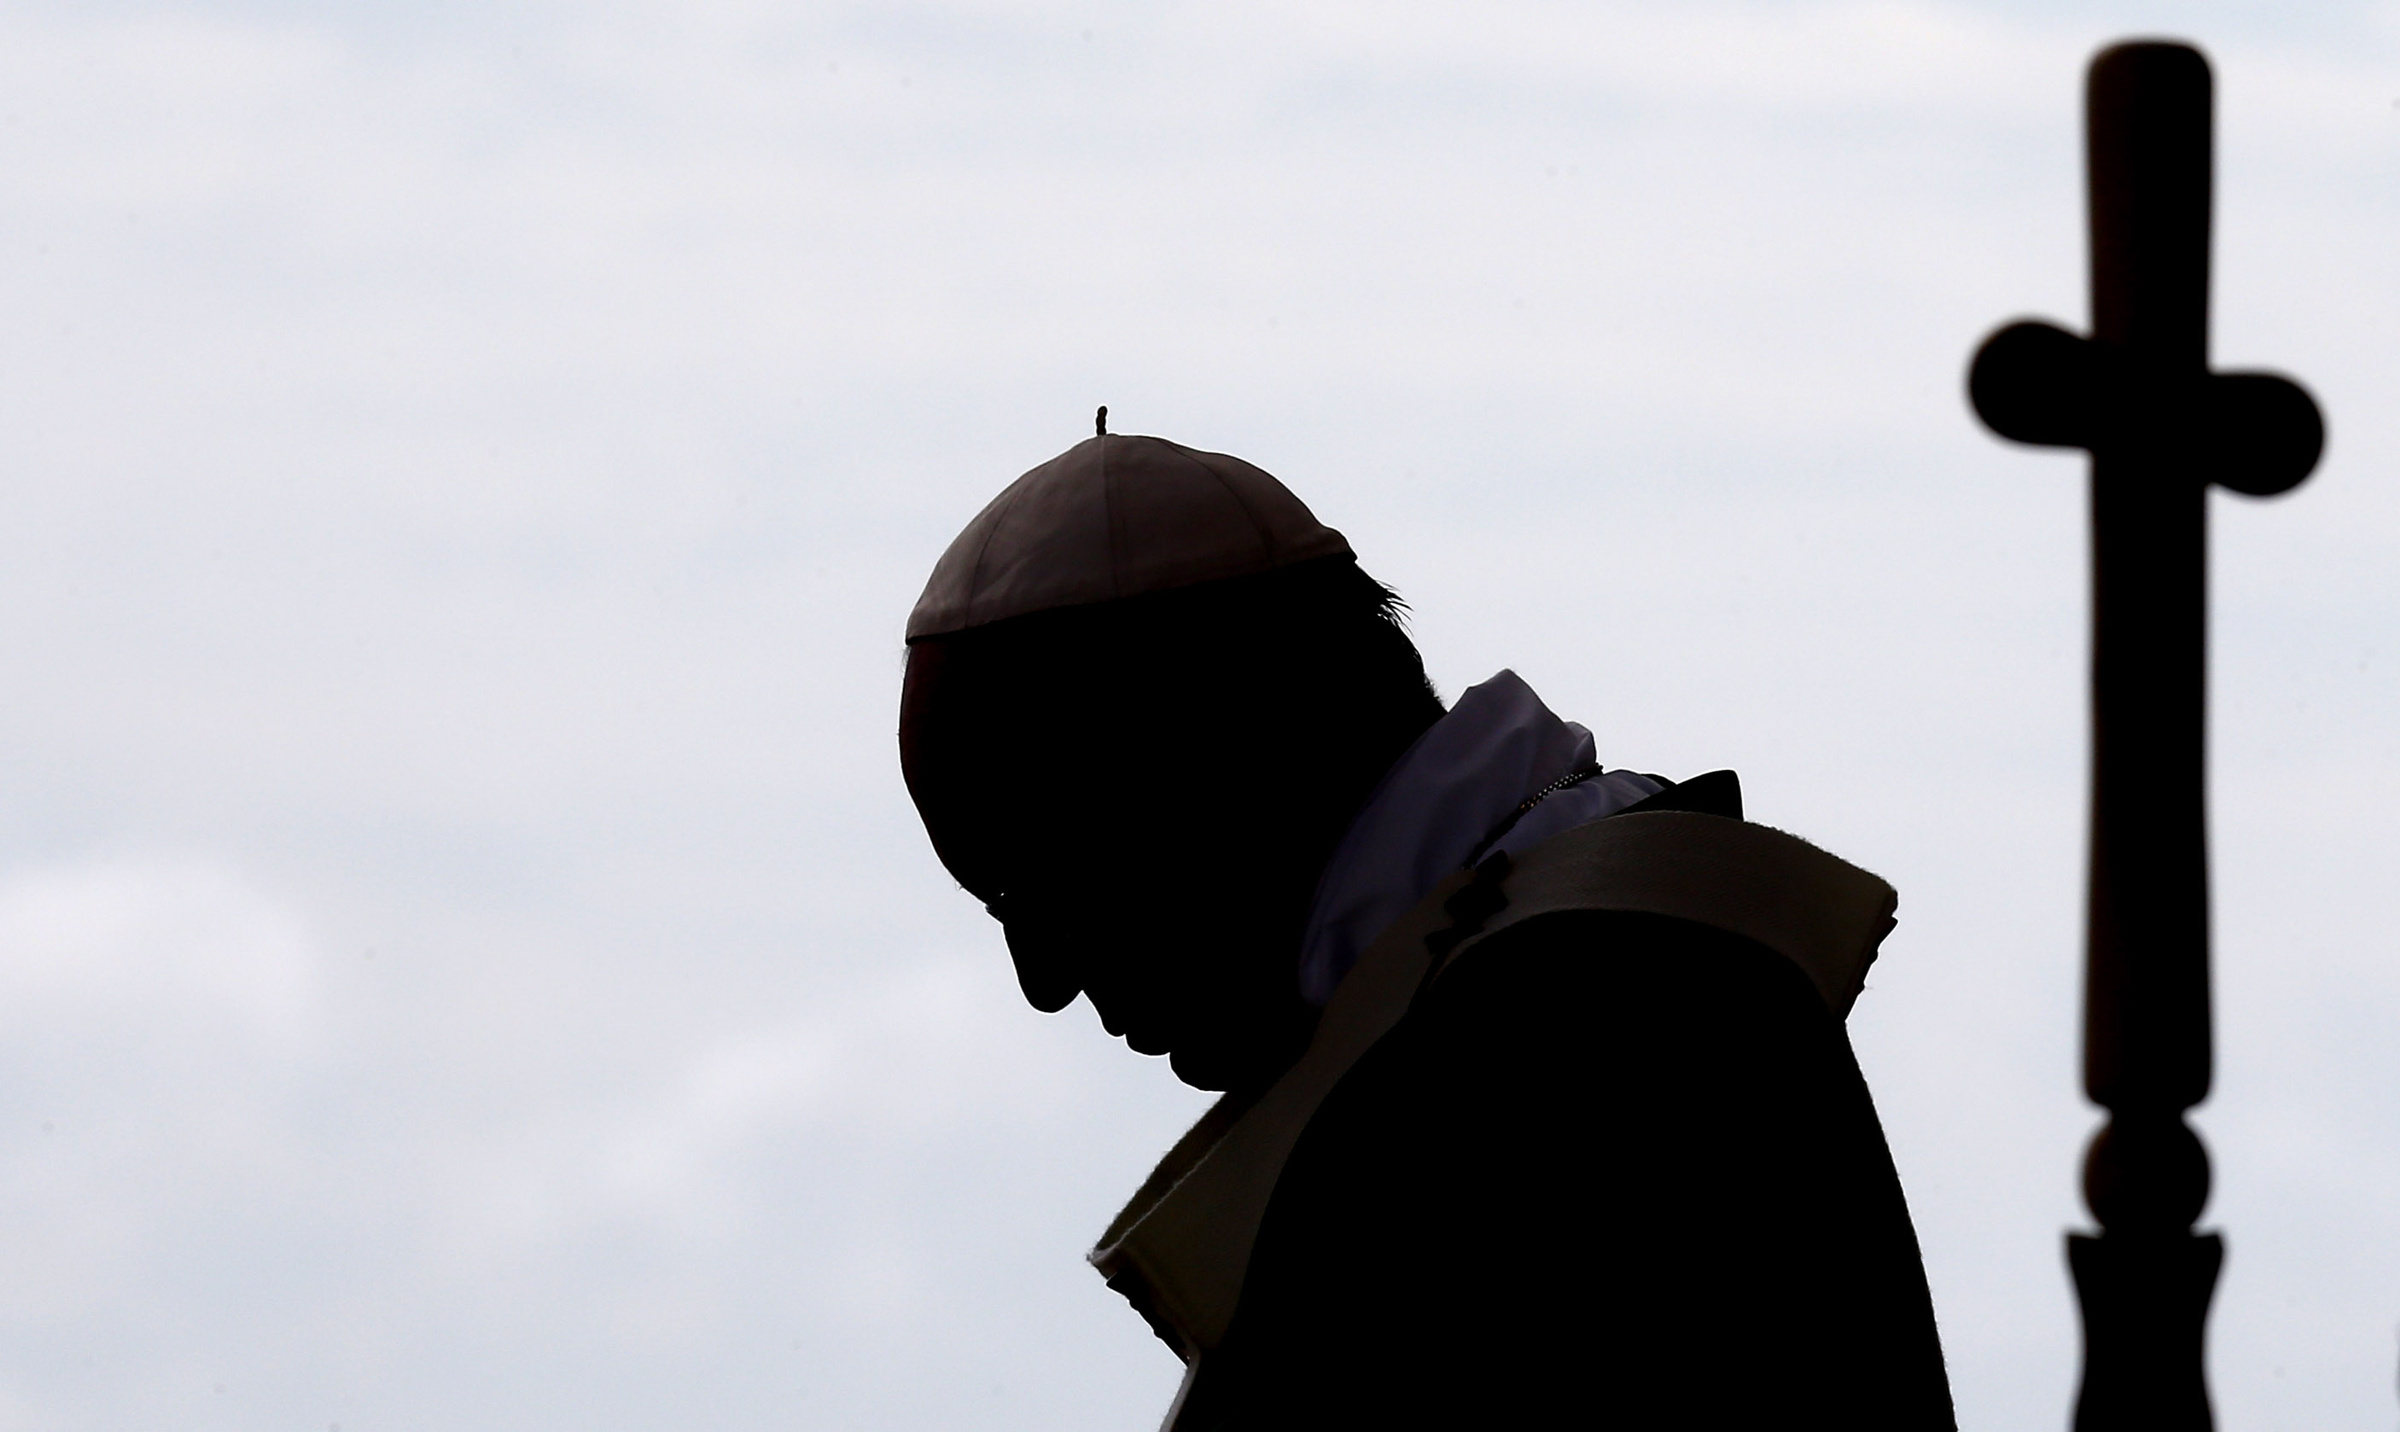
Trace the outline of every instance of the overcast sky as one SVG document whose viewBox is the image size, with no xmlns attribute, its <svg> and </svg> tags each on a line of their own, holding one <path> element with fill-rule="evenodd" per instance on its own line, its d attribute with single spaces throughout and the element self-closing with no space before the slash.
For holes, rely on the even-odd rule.
<svg viewBox="0 0 2400 1432">
<path fill-rule="evenodd" d="M 2400 846 L 2400 4 L 1318 3 L 223 3 L 0 6 L 0 1429 L 1138 1428 L 1154 1425 L 1180 1369 L 1079 1256 L 1203 1098 L 1105 1036 L 1084 1004 L 1044 1018 L 1018 1000 L 997 931 L 929 856 L 891 746 L 903 618 L 936 554 L 1000 485 L 1088 433 L 1091 412 L 1277 472 L 1404 594 L 1445 695 L 1512 665 L 1619 764 L 1678 775 L 1738 767 L 1753 812 L 1893 879 L 1903 920 L 1850 1024 L 1911 1195 L 1967 1428 L 2063 1427 L 2077 1352 L 2060 1244 L 2092 1115 L 2076 1088 L 2084 633 L 2080 460 L 1989 440 L 1960 397 L 1972 345 L 2013 315 L 2084 316 L 2077 110 L 2083 62 L 2105 40 L 2165 30 L 2206 44 L 2220 73 L 2217 361 L 2297 373 L 2330 413 L 2328 461 L 2288 500 L 2216 499 L 2215 769 L 2220 1093 L 2201 1113 L 2230 1251 L 2211 1350 L 2223 1426 L 2389 1428 L 2400 1421 L 2400 964 L 2389 913 Z"/>
</svg>

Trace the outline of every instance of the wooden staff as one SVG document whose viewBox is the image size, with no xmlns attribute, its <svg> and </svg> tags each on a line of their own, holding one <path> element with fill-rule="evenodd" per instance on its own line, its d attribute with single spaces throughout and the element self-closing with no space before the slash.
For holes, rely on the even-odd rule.
<svg viewBox="0 0 2400 1432">
<path fill-rule="evenodd" d="M 2213 86 L 2207 60 L 2187 45 L 2144 41 L 2105 49 L 2090 67 L 2086 96 L 2092 323 L 2088 339 L 2036 321 L 2011 324 L 1985 340 L 1968 379 L 1976 412 L 1998 435 L 2026 443 L 2083 447 L 2091 453 L 2093 742 L 2084 1071 L 2085 1092 L 2110 1114 L 2087 1153 L 2083 1191 L 2101 1234 L 2068 1236 L 2086 1336 L 2077 1432 L 2188 1432 L 2213 1426 L 2203 1368 L 2203 1328 L 2224 1248 L 2218 1235 L 2193 1232 L 2209 1192 L 2208 1156 L 2183 1114 L 2208 1094 L 2212 1065 L 2205 802 L 2206 488 L 2213 483 L 2256 496 L 2292 489 L 2313 469 L 2323 444 L 2322 419 L 2305 390 L 2273 374 L 2212 374 L 2207 354 Z"/>
</svg>

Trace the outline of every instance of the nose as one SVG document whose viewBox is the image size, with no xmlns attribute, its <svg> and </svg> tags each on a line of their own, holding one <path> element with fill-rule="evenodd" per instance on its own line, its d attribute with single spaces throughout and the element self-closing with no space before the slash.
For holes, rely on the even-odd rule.
<svg viewBox="0 0 2400 1432">
<path fill-rule="evenodd" d="M 1082 980 L 1070 947 L 1060 937 L 1056 923 L 1041 920 L 1038 910 L 1026 902 L 1001 894 L 986 906 L 988 913 L 1001 922 L 1021 990 L 1028 1003 L 1043 1013 L 1059 1013 L 1081 992 Z"/>
</svg>

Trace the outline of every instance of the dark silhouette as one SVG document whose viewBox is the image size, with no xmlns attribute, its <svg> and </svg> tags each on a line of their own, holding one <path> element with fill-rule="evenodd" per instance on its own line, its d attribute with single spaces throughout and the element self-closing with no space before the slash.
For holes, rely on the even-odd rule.
<svg viewBox="0 0 2400 1432">
<path fill-rule="evenodd" d="M 1175 1430 L 1585 1425 L 1938 1429 L 1954 1426 L 1938 1342 L 1907 1206 L 1841 1023 L 1892 916 L 1888 885 L 1791 837 L 1745 822 L 1732 772 L 1677 783 L 1600 766 L 1588 732 L 1556 719 L 1508 672 L 1442 707 L 1390 595 L 1279 483 L 1243 462 L 1146 438 L 1102 435 L 1019 479 L 950 548 L 912 619 L 899 742 L 908 782 L 944 865 L 1001 920 L 1026 998 L 1047 1012 L 1086 994 L 1108 1029 L 1224 1098 L 1169 1154 L 1101 1240 L 1092 1260 L 1191 1369 L 1168 1420 Z"/>
<path fill-rule="evenodd" d="M 2070 1235 L 2069 1252 L 2085 1319 L 2085 1364 L 2075 1426 L 2082 1432 L 2140 1428 L 2179 1432 L 2212 1426 L 2202 1358 L 2205 1318 L 2223 1253 L 2220 1237 L 2191 1231 L 2208 1197 L 2208 1155 L 2182 1115 L 2208 1093 L 2212 1063 L 2204 793 L 2206 490 L 2211 483 L 2256 496 L 2283 492 L 2302 482 L 2319 458 L 2324 432 L 2313 400 L 2293 382 L 2272 375 L 2211 373 L 2207 353 L 2212 102 L 2209 66 L 2192 47 L 2136 42 L 2104 50 L 2090 68 L 2087 97 L 2092 333 L 2083 339 L 2046 324 L 2020 321 L 1993 334 L 1976 356 L 1968 385 L 1977 414 L 2003 438 L 2090 450 L 2093 551 L 2093 749 L 2084 1087 L 2111 1115 L 2088 1152 L 2083 1189 L 2101 1235 Z"/>
<path fill-rule="evenodd" d="M 1024 616 L 912 644 L 903 695 L 903 766 L 932 840 L 951 872 L 1001 920 L 1026 999 L 1050 1013 L 1086 993 L 1108 1029 L 1145 1054 L 1169 1054 L 1176 1074 L 1199 1089 L 1256 1089 L 1287 1068 L 1316 1022 L 1293 977 L 1315 881 L 1352 817 L 1390 764 L 1443 713 L 1385 590 L 1346 558 L 1321 558 L 1266 574 Z"/>
</svg>

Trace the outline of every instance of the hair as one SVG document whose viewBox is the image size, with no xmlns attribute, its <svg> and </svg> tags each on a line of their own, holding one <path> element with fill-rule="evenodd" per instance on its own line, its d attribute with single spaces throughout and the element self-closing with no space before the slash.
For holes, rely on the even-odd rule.
<svg viewBox="0 0 2400 1432">
<path fill-rule="evenodd" d="M 904 772 L 940 856 L 963 885 L 988 901 L 1004 887 L 1010 801 L 994 784 L 1006 772 L 1073 795 L 1079 786 L 1100 799 L 1151 772 L 1177 771 L 1193 784 L 1195 814 L 1218 791 L 1274 791 L 1277 810 L 1255 812 L 1290 859 L 1322 861 L 1386 768 L 1444 710 L 1405 626 L 1406 606 L 1397 594 L 1342 555 L 1118 601 L 1038 613 L 911 644 L 900 731 Z"/>
</svg>

